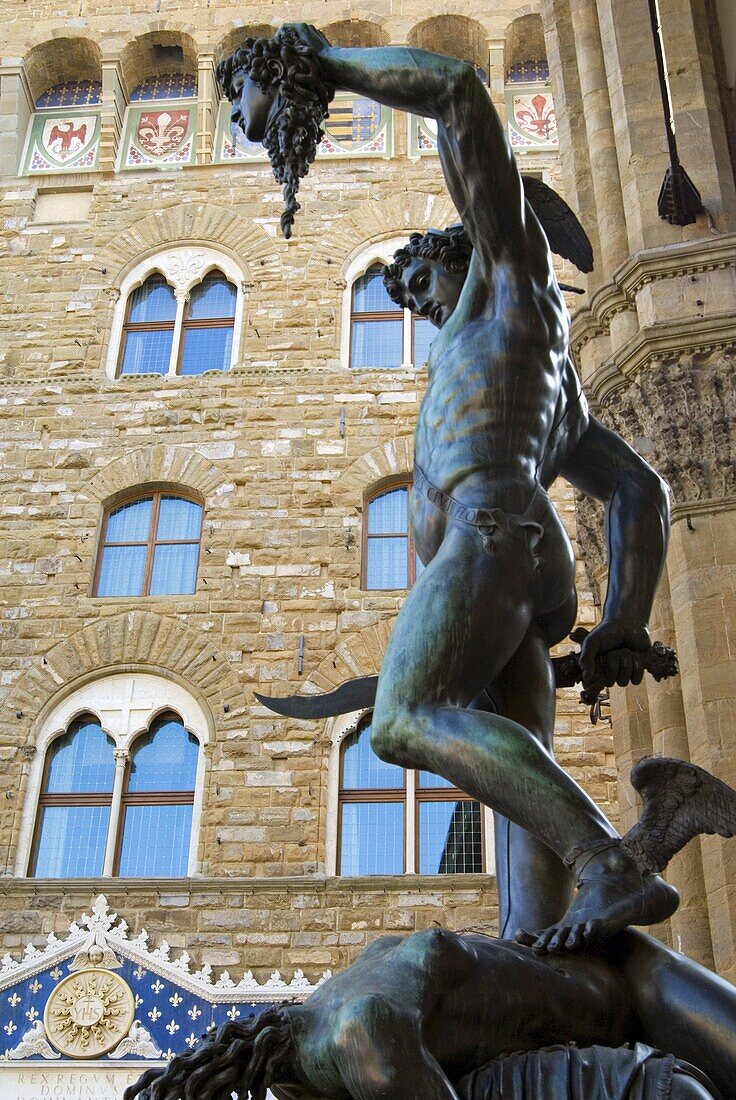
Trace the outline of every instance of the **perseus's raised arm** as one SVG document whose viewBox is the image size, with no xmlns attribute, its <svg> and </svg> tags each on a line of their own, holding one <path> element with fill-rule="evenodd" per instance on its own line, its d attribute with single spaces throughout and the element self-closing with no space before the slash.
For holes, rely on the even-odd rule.
<svg viewBox="0 0 736 1100">
<path fill-rule="evenodd" d="M 436 119 L 438 126 L 438 150 L 448 189 L 481 264 L 496 262 L 505 252 L 520 258 L 529 248 L 523 185 L 503 126 L 486 91 L 471 65 L 452 58 L 405 47 L 380 47 L 361 49 L 331 47 L 315 30 L 296 23 L 295 29 L 318 53 L 325 79 L 339 88 L 363 95 L 393 108 Z"/>
</svg>

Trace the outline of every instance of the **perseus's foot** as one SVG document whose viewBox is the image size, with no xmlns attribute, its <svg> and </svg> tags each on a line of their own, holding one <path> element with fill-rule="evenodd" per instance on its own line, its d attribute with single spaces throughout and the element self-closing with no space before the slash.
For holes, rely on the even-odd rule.
<svg viewBox="0 0 736 1100">
<path fill-rule="evenodd" d="M 570 952 L 610 937 L 630 925 L 645 925 L 656 924 L 673 914 L 679 903 L 679 892 L 658 875 L 641 873 L 630 857 L 622 850 L 618 841 L 612 841 L 610 845 L 582 853 L 575 861 L 578 889 L 572 903 L 560 921 L 540 932 L 531 933 L 521 929 L 516 936 L 517 941 L 531 947 L 538 954 Z"/>
</svg>

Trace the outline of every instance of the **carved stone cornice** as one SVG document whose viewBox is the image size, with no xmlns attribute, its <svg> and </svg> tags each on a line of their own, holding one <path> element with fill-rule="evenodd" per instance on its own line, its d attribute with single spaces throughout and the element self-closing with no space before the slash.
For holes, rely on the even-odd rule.
<svg viewBox="0 0 736 1100">
<path fill-rule="evenodd" d="M 684 355 L 705 355 L 721 351 L 725 352 L 736 344 L 736 318 L 733 313 L 720 313 L 700 318 L 688 317 L 678 321 L 673 320 L 644 327 L 612 356 L 601 364 L 586 380 L 586 390 L 594 407 L 605 406 L 612 393 L 619 389 L 624 388 L 652 362 L 675 361 Z"/>
<path fill-rule="evenodd" d="M 664 248 L 645 249 L 633 255 L 614 272 L 614 281 L 621 289 L 627 298 L 632 298 L 643 286 L 656 281 L 707 272 L 736 266 L 736 233 L 711 236 L 703 239 L 671 245 Z"/>
<path fill-rule="evenodd" d="M 613 274 L 611 282 L 599 288 L 592 297 L 590 303 L 576 314 L 571 325 L 570 344 L 575 356 L 590 340 L 607 333 L 613 316 L 627 309 L 635 309 L 636 294 L 645 286 L 654 282 L 736 267 L 736 234 L 723 234 L 703 239 L 640 251 L 624 262 Z M 646 336 L 641 335 L 616 353 L 616 366 L 633 355 L 637 360 L 637 343 L 646 343 Z M 689 329 L 716 321 L 717 319 L 692 317 L 680 323 L 680 327 Z M 656 324 L 650 327 L 655 333 L 658 328 Z M 667 328 L 677 327 L 668 322 Z M 691 342 L 686 347 L 695 348 Z"/>
</svg>

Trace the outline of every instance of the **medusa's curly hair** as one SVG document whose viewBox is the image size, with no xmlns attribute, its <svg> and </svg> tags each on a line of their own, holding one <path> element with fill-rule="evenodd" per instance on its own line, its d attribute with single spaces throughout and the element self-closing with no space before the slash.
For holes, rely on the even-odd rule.
<svg viewBox="0 0 736 1100">
<path fill-rule="evenodd" d="M 291 237 L 295 214 L 299 207 L 296 197 L 300 179 L 307 174 L 323 135 L 321 124 L 328 113 L 328 105 L 334 94 L 334 88 L 324 81 L 314 50 L 300 39 L 293 29 L 286 27 L 270 39 L 247 39 L 242 47 L 218 65 L 217 76 L 228 98 L 232 101 L 232 82 L 237 73 L 245 73 L 264 93 L 275 89 L 286 105 L 266 133 L 263 143 L 269 156 L 275 178 L 283 187 L 285 207 L 281 217 L 281 229 L 287 239 Z"/>
<path fill-rule="evenodd" d="M 400 282 L 402 273 L 412 259 L 419 258 L 437 261 L 450 273 L 462 273 L 467 271 L 472 253 L 472 245 L 466 231 L 460 223 L 448 227 L 444 230 L 430 229 L 424 234 L 416 232 L 411 234 L 408 245 L 397 250 L 394 254 L 393 262 L 384 268 L 383 277 L 384 286 L 391 299 L 399 305 L 404 305 Z"/>
<path fill-rule="evenodd" d="M 229 1022 L 203 1035 L 192 1049 L 174 1057 L 165 1069 L 151 1069 L 145 1072 L 138 1081 L 124 1091 L 124 1100 L 209 1100 L 221 1100 L 235 1092 L 244 1100 L 265 1100 L 268 1086 L 280 1077 L 285 1080 L 292 1076 L 291 1069 L 293 1042 L 287 1005 L 282 1005 L 239 1022 Z"/>
</svg>

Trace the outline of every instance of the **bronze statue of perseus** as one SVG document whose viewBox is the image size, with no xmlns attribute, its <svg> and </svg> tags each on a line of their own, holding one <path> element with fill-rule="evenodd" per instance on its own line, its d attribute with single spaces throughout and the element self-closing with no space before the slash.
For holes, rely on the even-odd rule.
<svg viewBox="0 0 736 1100">
<path fill-rule="evenodd" d="M 285 190 L 284 233 L 291 233 L 298 184 L 313 159 L 330 96 L 337 87 L 437 120 L 441 167 L 463 225 L 415 235 L 385 271 L 386 287 L 397 302 L 431 319 L 439 331 L 430 350 L 427 388 L 416 427 L 411 525 L 425 568 L 402 605 L 375 686 L 372 738 L 377 753 L 391 763 L 435 772 L 494 809 L 506 826 L 498 862 L 503 935 L 518 926 L 518 941 L 436 930 L 374 941 L 348 969 L 328 980 L 303 1004 L 283 1005 L 212 1031 L 161 1070 L 149 1070 L 125 1095 L 143 1100 L 264 1100 L 269 1086 L 278 1100 L 599 1100 L 732 1100 L 736 1068 L 736 989 L 628 925 L 656 923 L 674 912 L 679 896 L 657 873 L 695 832 L 736 833 L 736 792 L 690 763 L 662 758 L 639 761 L 631 777 L 645 804 L 641 820 L 623 839 L 585 793 L 557 766 L 552 755 L 555 678 L 549 648 L 569 634 L 576 615 L 573 550 L 546 491 L 558 475 L 606 503 L 610 579 L 601 623 L 584 638 L 579 659 L 585 692 L 641 680 L 650 646 L 647 623 L 668 540 L 668 492 L 658 475 L 625 442 L 590 416 L 568 350 L 568 314 L 552 268 L 549 243 L 524 188 L 503 128 L 471 65 L 406 48 L 337 49 L 308 24 L 292 24 L 269 40 L 250 40 L 218 69 L 237 124 L 251 141 L 264 141 Z"/>
<path fill-rule="evenodd" d="M 604 682 L 625 685 L 642 674 L 632 655 L 650 646 L 647 623 L 668 540 L 668 491 L 656 472 L 620 438 L 590 415 L 568 349 L 569 317 L 555 276 L 547 238 L 524 195 L 521 177 L 502 125 L 472 65 L 409 48 L 334 49 L 311 25 L 293 24 L 282 30 L 299 65 L 311 65 L 303 87 L 348 90 L 395 108 L 436 119 L 441 167 L 462 223 L 462 232 L 415 237 L 386 271 L 387 289 L 397 302 L 430 319 L 439 330 L 429 352 L 428 383 L 416 426 L 411 525 L 419 555 L 426 566 L 398 615 L 380 671 L 372 723 L 373 748 L 387 761 L 440 774 L 511 821 L 508 846 L 512 862 L 507 924 L 539 951 L 562 952 L 613 934 L 630 923 L 651 924 L 667 918 L 678 905 L 677 891 L 656 875 L 644 873 L 601 811 L 557 764 L 550 753 L 555 694 L 548 649 L 571 631 L 576 611 L 573 550 L 547 491 L 558 475 L 607 504 L 609 583 L 602 621 L 587 637 L 580 653 L 586 687 L 604 670 Z M 268 141 L 286 125 L 288 65 L 271 82 L 261 46 L 248 43 L 221 72 L 236 121 L 251 141 Z M 571 868 L 577 891 L 568 906 L 569 880 L 564 868 Z"/>
</svg>

